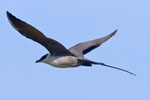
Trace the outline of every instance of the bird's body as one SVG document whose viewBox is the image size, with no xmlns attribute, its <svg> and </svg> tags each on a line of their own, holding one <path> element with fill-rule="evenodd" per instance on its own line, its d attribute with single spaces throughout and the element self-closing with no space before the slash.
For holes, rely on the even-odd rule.
<svg viewBox="0 0 150 100">
<path fill-rule="evenodd" d="M 109 39 L 113 36 L 114 36 L 117 31 L 118 30 L 116 30 L 110 34 L 104 37 L 88 41 L 80 43 L 74 46 L 69 49 L 66 49 L 62 44 L 55 40 L 47 37 L 41 32 L 32 26 L 25 22 L 17 18 L 11 14 L 12 13 L 7 12 L 7 16 L 10 23 L 17 31 L 26 37 L 33 40 L 33 41 L 37 42 L 45 47 L 49 52 L 49 53 L 41 57 L 42 58 L 36 61 L 37 62 L 42 62 L 51 65 L 55 67 L 62 68 L 76 67 L 81 66 L 92 66 L 93 64 L 97 64 L 108 67 L 116 69 L 129 73 L 133 75 L 135 75 L 135 74 L 123 69 L 108 65 L 107 65 L 103 63 L 92 61 L 85 58 L 84 59 L 84 55 L 98 47 L 103 43 Z"/>
<path fill-rule="evenodd" d="M 43 62 L 47 64 L 51 65 L 58 68 L 63 68 L 76 67 L 80 65 L 78 65 L 78 61 L 77 57 L 71 56 L 53 56 L 49 54 L 51 53 L 48 53 L 46 58 L 41 62 Z"/>
</svg>

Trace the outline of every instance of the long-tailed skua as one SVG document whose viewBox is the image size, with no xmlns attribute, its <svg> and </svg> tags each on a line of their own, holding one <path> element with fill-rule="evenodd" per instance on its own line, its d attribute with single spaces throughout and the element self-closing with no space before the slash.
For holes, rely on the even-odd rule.
<svg viewBox="0 0 150 100">
<path fill-rule="evenodd" d="M 116 30 L 110 34 L 104 37 L 93 40 L 88 41 L 86 42 L 78 43 L 78 44 L 74 46 L 69 49 L 67 49 L 60 43 L 53 39 L 47 37 L 41 32 L 32 26 L 25 22 L 19 19 L 7 11 L 7 16 L 10 23 L 17 31 L 26 37 L 33 40 L 33 41 L 37 42 L 45 47 L 49 52 L 49 53 L 43 56 L 38 60 L 37 59 L 36 63 L 40 62 L 48 64 L 55 67 L 62 68 L 66 68 L 82 66 L 92 66 L 93 64 L 100 65 L 116 69 L 126 72 L 130 74 L 135 75 L 135 74 L 126 70 L 116 67 L 99 62 L 97 62 L 84 58 L 84 55 L 88 53 L 94 49 L 98 47 L 103 43 L 112 37 L 118 31 Z"/>
</svg>

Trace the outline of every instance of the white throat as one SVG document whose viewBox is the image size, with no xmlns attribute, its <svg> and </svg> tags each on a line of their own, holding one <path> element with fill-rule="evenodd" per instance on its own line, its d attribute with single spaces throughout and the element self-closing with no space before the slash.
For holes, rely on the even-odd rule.
<svg viewBox="0 0 150 100">
<path fill-rule="evenodd" d="M 50 62 L 51 56 L 49 52 L 45 59 L 41 61 L 41 62 L 49 64 Z"/>
</svg>

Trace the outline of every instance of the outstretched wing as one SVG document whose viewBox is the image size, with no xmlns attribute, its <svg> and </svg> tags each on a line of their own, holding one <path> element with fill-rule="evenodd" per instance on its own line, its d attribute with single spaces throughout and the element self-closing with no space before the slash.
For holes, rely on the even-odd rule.
<svg viewBox="0 0 150 100">
<path fill-rule="evenodd" d="M 35 41 L 44 46 L 51 54 L 56 54 L 54 55 L 65 53 L 67 55 L 74 55 L 61 44 L 55 40 L 48 38 L 42 33 L 38 30 L 32 26 L 21 20 L 17 18 L 7 11 L 7 16 L 10 23 L 13 27 L 23 35 L 28 38 L 33 40 L 34 41 Z"/>
<path fill-rule="evenodd" d="M 70 48 L 69 51 L 75 55 L 79 57 L 83 57 L 84 54 L 86 54 L 94 49 L 98 47 L 103 43 L 109 39 L 114 35 L 116 35 L 114 34 L 118 31 L 116 29 L 115 31 L 108 35 L 104 37 L 89 41 L 81 43 L 80 43 Z"/>
</svg>

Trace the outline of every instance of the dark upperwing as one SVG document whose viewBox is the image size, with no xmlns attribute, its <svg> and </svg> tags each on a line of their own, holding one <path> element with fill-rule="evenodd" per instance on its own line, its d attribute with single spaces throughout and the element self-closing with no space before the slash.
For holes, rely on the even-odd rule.
<svg viewBox="0 0 150 100">
<path fill-rule="evenodd" d="M 50 38 L 48 38 L 41 32 L 32 26 L 21 20 L 17 18 L 7 11 L 6 14 L 7 12 L 7 16 L 10 23 L 17 31 L 26 37 L 33 40 L 33 41 L 37 42 L 42 45 L 52 54 L 57 55 L 57 54 L 60 55 L 58 54 L 72 55 L 72 56 L 74 55 L 61 44 L 55 40 Z"/>
</svg>

